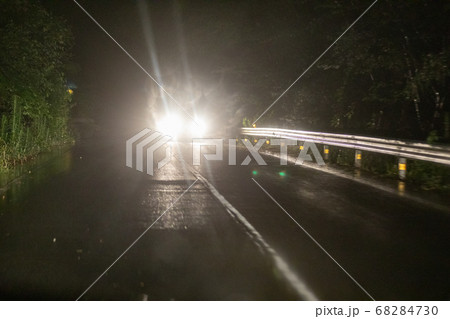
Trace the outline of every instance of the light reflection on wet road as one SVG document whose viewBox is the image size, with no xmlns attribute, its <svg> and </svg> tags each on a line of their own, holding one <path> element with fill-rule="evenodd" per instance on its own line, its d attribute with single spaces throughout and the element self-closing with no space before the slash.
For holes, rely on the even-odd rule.
<svg viewBox="0 0 450 319">
<path fill-rule="evenodd" d="M 281 177 L 275 160 L 266 167 L 227 166 L 225 161 L 204 163 L 197 169 L 250 223 L 318 298 L 326 300 L 368 300 L 367 296 L 251 181 L 252 176 L 271 193 L 377 300 L 431 299 L 446 300 L 450 298 L 448 269 L 450 265 L 449 211 L 435 208 L 343 178 L 305 168 L 293 167 L 284 168 L 287 176 Z M 82 144 L 64 152 L 2 190 L 0 206 L 0 299 L 74 300 L 197 178 L 178 160 L 174 160 L 152 177 L 124 166 L 124 148 L 120 141 Z M 248 230 L 234 219 L 204 184 L 198 183 L 165 215 L 151 229 L 83 298 L 89 300 L 140 300 L 292 300 L 300 297 L 286 281 L 286 277 L 248 235 Z M 180 145 L 184 158 L 190 158 L 187 145 Z"/>
</svg>

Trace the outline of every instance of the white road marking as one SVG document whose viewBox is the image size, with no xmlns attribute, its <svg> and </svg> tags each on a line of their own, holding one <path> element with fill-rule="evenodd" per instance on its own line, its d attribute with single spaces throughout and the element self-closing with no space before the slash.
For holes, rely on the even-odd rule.
<svg viewBox="0 0 450 319">
<path fill-rule="evenodd" d="M 204 184 L 210 191 L 215 198 L 225 207 L 227 211 L 234 219 L 245 227 L 247 233 L 258 247 L 269 257 L 270 257 L 274 265 L 286 281 L 298 295 L 302 300 L 315 301 L 319 299 L 310 288 L 306 284 L 289 266 L 278 254 L 264 239 L 262 236 L 244 216 L 229 202 L 219 192 L 208 180 L 186 163 L 186 166 L 194 176 Z"/>
</svg>

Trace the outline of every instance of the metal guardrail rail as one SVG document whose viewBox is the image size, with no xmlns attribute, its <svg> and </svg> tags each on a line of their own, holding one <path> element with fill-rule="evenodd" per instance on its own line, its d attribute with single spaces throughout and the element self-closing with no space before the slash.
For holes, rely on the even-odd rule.
<svg viewBox="0 0 450 319">
<path fill-rule="evenodd" d="M 359 136 L 351 135 L 293 130 L 273 128 L 242 128 L 241 133 L 246 136 L 254 136 L 268 138 L 282 138 L 303 141 L 308 141 L 320 144 L 337 146 L 347 148 L 363 151 L 367 151 L 411 159 L 437 163 L 450 166 L 450 147 L 433 145 L 424 143 L 400 140 L 387 139 Z"/>
</svg>

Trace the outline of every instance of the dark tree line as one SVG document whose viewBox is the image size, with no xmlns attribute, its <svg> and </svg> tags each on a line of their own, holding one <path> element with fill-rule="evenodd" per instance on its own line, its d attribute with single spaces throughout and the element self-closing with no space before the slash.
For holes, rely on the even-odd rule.
<svg viewBox="0 0 450 319">
<path fill-rule="evenodd" d="M 73 40 L 70 30 L 63 21 L 56 18 L 49 13 L 37 1 L 17 0 L 13 1 L 1 0 L 0 5 L 0 151 L 0 167 L 6 167 L 17 161 L 21 161 L 44 150 L 49 149 L 54 145 L 63 143 L 69 140 L 67 125 L 69 110 L 70 95 L 66 83 L 65 72 L 68 66 L 70 48 Z"/>
<path fill-rule="evenodd" d="M 412 138 L 427 138 L 431 142 L 450 140 L 450 109 L 448 101 L 450 92 L 450 72 L 449 68 L 450 56 L 450 24 L 448 18 L 450 11 L 450 4 L 446 1 L 424 1 L 379 1 L 368 14 L 359 21 L 350 32 L 343 37 L 330 53 L 319 64 L 318 79 L 327 88 L 324 95 L 330 99 L 331 126 L 339 130 Z M 347 1 L 343 4 L 328 0 L 329 5 L 323 7 L 324 16 L 332 25 L 344 20 L 346 25 L 360 13 L 366 6 L 357 1 Z M 320 32 L 328 21 L 318 21 L 311 24 L 311 31 Z"/>
</svg>

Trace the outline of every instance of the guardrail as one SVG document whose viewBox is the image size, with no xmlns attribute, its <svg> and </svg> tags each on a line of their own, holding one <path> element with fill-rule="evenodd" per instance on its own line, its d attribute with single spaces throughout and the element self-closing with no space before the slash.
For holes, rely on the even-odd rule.
<svg viewBox="0 0 450 319">
<path fill-rule="evenodd" d="M 395 156 L 399 157 L 399 169 L 401 178 L 405 178 L 406 166 L 406 159 L 413 159 L 442 164 L 450 166 L 450 147 L 432 145 L 424 143 L 400 140 L 387 139 L 359 136 L 351 135 L 293 130 L 273 128 L 241 128 L 241 134 L 248 136 L 257 136 L 267 138 L 282 138 L 303 141 L 308 141 L 324 145 L 325 155 L 327 156 L 328 145 L 341 147 L 355 149 L 355 166 L 361 166 L 361 151 L 367 151 Z"/>
</svg>

